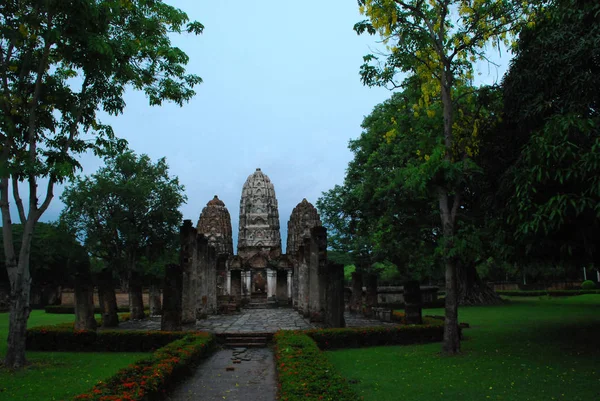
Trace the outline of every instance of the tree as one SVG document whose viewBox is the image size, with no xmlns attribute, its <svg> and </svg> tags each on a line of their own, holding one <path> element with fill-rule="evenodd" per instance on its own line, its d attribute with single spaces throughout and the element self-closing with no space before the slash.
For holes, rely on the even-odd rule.
<svg viewBox="0 0 600 401">
<path fill-rule="evenodd" d="M 5 365 L 10 368 L 19 368 L 25 365 L 25 333 L 29 310 L 30 277 L 29 258 L 32 237 L 36 224 L 51 202 L 55 185 L 71 177 L 79 166 L 75 155 L 91 150 L 98 154 L 120 151 L 124 142 L 116 139 L 110 127 L 101 123 L 96 116 L 99 109 L 114 115 L 120 114 L 125 106 L 123 95 L 126 87 L 144 91 L 152 105 L 159 105 L 164 101 L 173 101 L 181 105 L 194 95 L 192 87 L 201 82 L 199 77 L 184 73 L 188 58 L 184 52 L 170 44 L 170 34 L 185 31 L 199 35 L 204 28 L 197 22 L 190 22 L 185 13 L 160 1 L 80 0 L 6 0 L 0 7 L 0 178 L 0 203 L 6 265 L 10 282 L 10 317 L 8 343 Z M 25 228 L 18 256 L 15 251 L 9 202 L 9 192 L 11 188 L 19 219 Z M 28 204 L 23 202 L 19 192 L 22 181 L 28 188 Z M 45 181 L 46 192 L 44 196 L 38 195 L 38 186 L 42 177 Z"/>
<path fill-rule="evenodd" d="M 156 261 L 171 256 L 168 252 L 173 246 L 182 217 L 178 209 L 185 201 L 185 196 L 177 178 L 168 175 L 168 166 L 164 158 L 160 159 L 154 164 L 147 155 L 136 156 L 133 152 L 127 152 L 114 158 L 107 159 L 106 165 L 90 177 L 77 178 L 73 184 L 64 190 L 62 199 L 66 206 L 60 218 L 75 229 L 93 256 L 104 260 L 108 266 L 115 266 L 118 274 L 128 281 L 131 314 L 133 319 L 140 319 L 144 316 L 142 298 L 142 278 L 148 271 L 142 267 L 151 268 Z"/>
<path fill-rule="evenodd" d="M 510 33 L 517 29 L 524 19 L 525 11 L 520 2 L 503 1 L 459 0 L 359 0 L 361 12 L 369 18 L 355 25 L 357 33 L 379 33 L 390 50 L 382 66 L 374 66 L 369 63 L 378 59 L 375 55 L 367 55 L 361 71 L 363 82 L 368 85 L 384 85 L 401 86 L 396 79 L 397 72 L 405 72 L 418 76 L 421 83 L 421 100 L 413 106 L 415 115 L 426 114 L 432 116 L 440 112 L 443 120 L 442 130 L 420 132 L 430 139 L 431 148 L 427 158 L 414 170 L 419 180 L 432 184 L 437 194 L 443 239 L 446 283 L 446 312 L 443 351 L 448 354 L 454 354 L 460 351 L 458 320 L 457 264 L 454 252 L 457 216 L 462 203 L 465 179 L 477 169 L 471 159 L 476 147 L 476 125 L 467 126 L 461 119 L 457 101 L 470 96 L 473 71 L 472 61 L 485 58 L 485 47 L 489 42 L 508 41 Z"/>
<path fill-rule="evenodd" d="M 503 82 L 506 108 L 506 120 L 515 143 L 520 147 L 510 160 L 506 175 L 508 214 L 518 240 L 531 258 L 548 263 L 560 261 L 578 273 L 583 265 L 600 264 L 600 256 L 597 239 L 600 224 L 600 47 L 599 3 L 575 0 L 557 0 L 527 28 L 522 31 L 508 73 Z"/>
</svg>

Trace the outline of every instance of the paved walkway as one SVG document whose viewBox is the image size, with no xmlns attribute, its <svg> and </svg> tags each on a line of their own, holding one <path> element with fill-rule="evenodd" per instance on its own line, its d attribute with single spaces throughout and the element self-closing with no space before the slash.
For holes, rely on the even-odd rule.
<svg viewBox="0 0 600 401">
<path fill-rule="evenodd" d="M 190 378 L 178 385 L 174 392 L 167 397 L 166 401 L 195 401 L 199 400 L 208 401 L 275 401 L 276 395 L 276 378 L 273 352 L 271 348 L 256 348 L 252 349 L 240 348 L 218 350 L 201 364 Z"/>
<path fill-rule="evenodd" d="M 251 333 L 266 332 L 273 333 L 279 330 L 302 330 L 319 327 L 312 323 L 291 308 L 278 308 L 276 309 L 243 309 L 241 312 L 229 315 L 212 315 L 205 319 L 199 320 L 196 324 L 184 327 L 185 330 L 192 330 L 207 331 L 215 333 Z M 160 330 L 160 317 L 152 317 L 141 321 L 132 321 L 121 323 L 118 328 L 140 330 Z M 368 319 L 361 316 L 345 313 L 346 327 L 363 327 L 389 325 L 395 325 L 374 319 Z"/>
</svg>

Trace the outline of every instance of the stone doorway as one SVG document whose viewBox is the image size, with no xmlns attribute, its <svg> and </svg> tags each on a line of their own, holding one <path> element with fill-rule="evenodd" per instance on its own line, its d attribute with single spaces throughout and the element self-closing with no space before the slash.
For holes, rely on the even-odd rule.
<svg viewBox="0 0 600 401">
<path fill-rule="evenodd" d="M 266 286 L 267 284 L 266 275 L 264 270 L 254 270 L 252 273 L 252 293 L 266 294 L 267 290 Z"/>
</svg>

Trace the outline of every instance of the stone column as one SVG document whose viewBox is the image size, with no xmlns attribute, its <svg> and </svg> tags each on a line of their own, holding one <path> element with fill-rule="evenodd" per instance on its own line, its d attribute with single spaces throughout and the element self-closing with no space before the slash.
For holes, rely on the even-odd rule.
<svg viewBox="0 0 600 401">
<path fill-rule="evenodd" d="M 420 287 L 420 283 L 417 281 L 409 281 L 404 284 L 405 317 L 407 324 L 422 324 L 422 299 Z"/>
<path fill-rule="evenodd" d="M 180 227 L 180 238 L 181 242 L 180 259 L 180 264 L 183 272 L 182 307 L 182 324 L 196 323 L 196 305 L 198 288 L 197 255 L 197 231 L 192 225 L 191 220 L 184 220 L 184 224 Z"/>
<path fill-rule="evenodd" d="M 165 272 L 165 276 L 163 284 L 163 303 L 161 321 L 161 330 L 166 331 L 181 331 L 182 327 L 181 323 L 182 317 L 182 287 L 183 271 L 179 265 L 167 265 Z"/>
<path fill-rule="evenodd" d="M 305 238 L 303 245 L 299 247 L 298 258 L 299 256 L 298 275 L 298 292 L 297 307 L 299 312 L 305 317 L 309 317 L 310 315 L 309 309 L 310 283 L 310 270 L 309 266 L 310 256 L 310 238 Z"/>
<path fill-rule="evenodd" d="M 351 281 L 352 293 L 349 304 L 349 309 L 351 313 L 357 313 L 362 310 L 363 300 L 363 275 L 361 271 L 356 271 L 351 273 Z"/>
<path fill-rule="evenodd" d="M 208 299 L 207 294 L 208 285 L 207 281 L 208 277 L 208 266 L 207 259 L 208 241 L 203 234 L 197 235 L 197 275 L 198 281 L 197 279 L 196 309 L 196 318 L 199 319 L 206 318 L 208 313 L 207 310 Z"/>
<path fill-rule="evenodd" d="M 309 307 L 311 321 L 319 322 L 323 321 L 324 313 L 324 305 L 326 285 L 327 235 L 327 230 L 323 227 L 315 227 L 311 229 L 310 246 L 310 260 L 309 264 L 310 268 Z"/>
<path fill-rule="evenodd" d="M 227 270 L 226 275 L 226 285 L 225 292 L 226 290 L 226 295 L 230 295 L 231 293 L 231 270 Z"/>
<path fill-rule="evenodd" d="M 248 294 L 248 290 L 246 284 L 247 271 L 242 270 L 241 273 L 241 281 L 240 279 L 241 287 L 241 292 L 242 298 L 247 298 Z"/>
<path fill-rule="evenodd" d="M 250 299 L 251 299 L 252 287 L 251 289 L 252 283 L 252 273 L 249 269 L 246 273 L 246 287 L 248 292 L 247 294 L 247 298 Z"/>
<path fill-rule="evenodd" d="M 329 262 L 327 266 L 327 283 L 325 297 L 325 313 L 324 322 L 326 327 L 338 328 L 345 327 L 344 312 L 344 266 L 340 264 Z"/>
<path fill-rule="evenodd" d="M 363 314 L 367 317 L 372 317 L 373 313 L 372 308 L 378 306 L 377 283 L 378 279 L 377 274 L 371 273 L 366 276 L 366 300 L 365 298 L 366 308 Z"/>
<path fill-rule="evenodd" d="M 288 296 L 288 300 L 291 304 L 293 294 L 292 293 L 292 270 L 288 270 L 287 273 L 287 282 Z"/>
<path fill-rule="evenodd" d="M 207 252 L 207 276 L 206 280 L 207 302 L 207 314 L 217 314 L 217 252 L 215 247 L 209 245 Z"/>
<path fill-rule="evenodd" d="M 267 298 L 270 299 L 273 297 L 276 297 L 277 281 L 277 271 L 269 268 L 266 269 L 267 279 Z"/>
<path fill-rule="evenodd" d="M 299 272 L 299 255 L 296 255 L 296 260 L 295 260 L 293 265 L 292 284 L 292 305 L 294 309 L 298 309 L 298 297 L 299 291 L 298 293 L 299 279 L 298 280 Z"/>
</svg>

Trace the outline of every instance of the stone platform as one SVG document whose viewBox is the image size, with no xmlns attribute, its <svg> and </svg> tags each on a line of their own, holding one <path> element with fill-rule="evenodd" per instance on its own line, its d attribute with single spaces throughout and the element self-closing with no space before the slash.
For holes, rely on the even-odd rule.
<svg viewBox="0 0 600 401">
<path fill-rule="evenodd" d="M 184 326 L 184 330 L 191 330 L 206 331 L 216 333 L 273 333 L 279 330 L 303 330 L 320 327 L 316 324 L 313 324 L 292 309 L 286 308 L 276 309 L 244 309 L 239 313 L 228 315 L 212 315 L 205 319 L 200 320 L 194 325 Z M 136 330 L 160 330 L 160 317 L 152 317 L 139 321 L 130 321 L 119 324 L 119 329 Z M 346 327 L 394 326 L 394 324 L 345 313 Z"/>
</svg>

